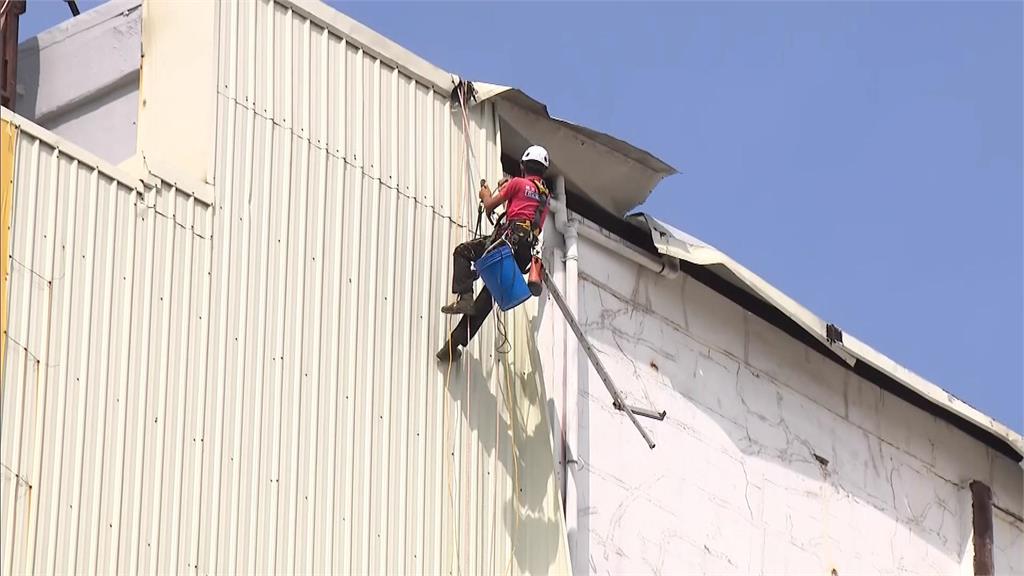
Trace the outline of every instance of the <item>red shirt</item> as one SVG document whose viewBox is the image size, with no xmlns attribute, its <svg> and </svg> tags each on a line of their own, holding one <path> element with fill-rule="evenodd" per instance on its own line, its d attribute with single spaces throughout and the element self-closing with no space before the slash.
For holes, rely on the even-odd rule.
<svg viewBox="0 0 1024 576">
<path fill-rule="evenodd" d="M 543 198 L 539 191 L 535 181 L 541 181 L 538 177 L 528 178 L 517 177 L 512 179 L 503 186 L 499 192 L 506 203 L 506 221 L 524 220 L 532 223 L 537 208 Z M 549 208 L 545 205 L 541 217 L 540 223 L 542 227 Z"/>
</svg>

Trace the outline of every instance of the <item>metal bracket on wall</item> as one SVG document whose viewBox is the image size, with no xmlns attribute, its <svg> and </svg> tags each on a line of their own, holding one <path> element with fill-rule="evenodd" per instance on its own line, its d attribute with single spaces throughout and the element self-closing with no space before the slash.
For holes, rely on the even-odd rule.
<svg viewBox="0 0 1024 576">
<path fill-rule="evenodd" d="M 11 110 L 16 110 L 15 102 L 17 93 L 17 62 L 18 52 L 19 18 L 26 10 L 26 0 L 4 0 L 0 5 L 0 105 Z"/>
<path fill-rule="evenodd" d="M 836 326 L 832 324 L 827 324 L 826 329 L 826 338 L 829 344 L 843 343 L 843 334 L 841 329 Z"/>
<path fill-rule="evenodd" d="M 610 377 L 589 341 L 583 333 L 576 319 L 570 311 L 562 295 L 551 279 L 548 271 L 544 267 L 543 278 L 544 282 L 563 315 L 599 376 L 613 398 L 613 405 L 618 409 L 625 412 L 652 450 L 656 445 L 637 419 L 638 414 L 660 420 L 664 418 L 665 412 L 656 412 L 645 409 L 638 411 L 625 403 L 620 393 Z"/>
<path fill-rule="evenodd" d="M 627 405 L 628 409 L 638 416 L 642 416 L 656 420 L 663 421 L 667 414 L 667 412 L 663 410 L 659 412 L 654 410 L 630 405 Z M 617 403 L 613 402 L 613 407 L 618 410 L 625 411 L 624 407 Z"/>
</svg>

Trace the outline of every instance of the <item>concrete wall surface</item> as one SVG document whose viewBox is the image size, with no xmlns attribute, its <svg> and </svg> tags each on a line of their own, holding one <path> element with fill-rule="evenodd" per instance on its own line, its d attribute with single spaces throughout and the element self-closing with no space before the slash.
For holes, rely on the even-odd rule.
<svg viewBox="0 0 1024 576">
<path fill-rule="evenodd" d="M 800 574 L 973 574 L 970 480 L 981 480 L 992 487 L 996 509 L 995 560 L 998 574 L 1019 574 L 1022 570 L 1022 468 L 952 426 L 880 390 L 683 274 L 673 280 L 658 276 L 598 246 L 581 240 L 581 322 L 630 404 L 668 411 L 665 422 L 641 419 L 659 444 L 650 451 L 624 415 L 615 410 L 594 369 L 581 365 L 580 402 L 579 542 L 575 573 Z"/>
<path fill-rule="evenodd" d="M 21 43 L 18 50 L 17 91 L 15 110 L 18 114 L 97 155 L 101 159 L 117 164 L 135 154 L 139 100 L 139 74 L 141 59 L 141 0 L 113 0 L 68 20 Z"/>
<path fill-rule="evenodd" d="M 1019 514 L 1012 511 L 996 508 L 994 516 L 994 548 L 993 552 L 999 574 L 1024 574 L 1024 525 Z"/>
</svg>

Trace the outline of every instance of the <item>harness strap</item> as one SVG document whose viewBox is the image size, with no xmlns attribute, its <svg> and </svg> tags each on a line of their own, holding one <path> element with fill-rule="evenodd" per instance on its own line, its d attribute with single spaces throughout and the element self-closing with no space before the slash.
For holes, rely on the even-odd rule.
<svg viewBox="0 0 1024 576">
<path fill-rule="evenodd" d="M 530 179 L 536 187 L 541 199 L 536 208 L 533 219 L 531 224 L 534 235 L 539 237 L 541 229 L 543 214 L 549 202 L 550 194 L 542 178 L 535 180 Z"/>
</svg>

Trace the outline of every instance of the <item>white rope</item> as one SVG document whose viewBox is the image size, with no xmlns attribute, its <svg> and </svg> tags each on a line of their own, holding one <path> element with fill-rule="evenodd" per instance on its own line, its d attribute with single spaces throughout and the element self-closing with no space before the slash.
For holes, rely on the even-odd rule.
<svg viewBox="0 0 1024 576">
<path fill-rule="evenodd" d="M 481 180 L 476 177 L 480 174 L 476 171 L 478 162 L 469 132 L 471 125 L 468 114 L 467 106 L 468 104 L 465 98 L 465 94 L 463 89 L 457 88 L 463 121 L 463 132 L 469 153 L 468 161 L 470 168 L 470 177 L 474 183 Z"/>
</svg>

